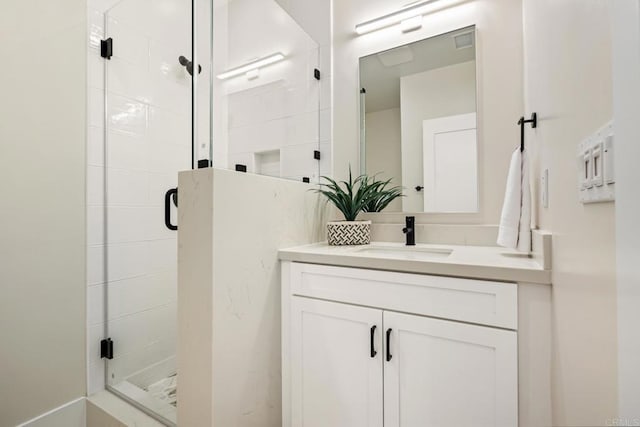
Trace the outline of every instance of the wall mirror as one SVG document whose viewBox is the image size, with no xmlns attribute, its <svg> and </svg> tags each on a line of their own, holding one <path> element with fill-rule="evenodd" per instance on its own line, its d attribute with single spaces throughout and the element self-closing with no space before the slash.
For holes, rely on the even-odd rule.
<svg viewBox="0 0 640 427">
<path fill-rule="evenodd" d="M 361 172 L 392 180 L 393 184 L 403 186 L 405 196 L 386 208 L 385 212 L 470 213 L 479 211 L 478 154 L 476 124 L 476 27 L 472 26 L 359 58 L 360 86 Z"/>
</svg>

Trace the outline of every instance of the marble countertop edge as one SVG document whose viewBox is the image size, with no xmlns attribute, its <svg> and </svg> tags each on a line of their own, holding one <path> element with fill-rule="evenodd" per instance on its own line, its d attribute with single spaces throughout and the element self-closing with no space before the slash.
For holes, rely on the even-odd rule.
<svg viewBox="0 0 640 427">
<path fill-rule="evenodd" d="M 451 255 L 442 258 L 426 259 L 414 259 L 404 258 L 400 255 L 391 257 L 383 255 L 361 252 L 367 248 L 396 248 L 402 250 L 409 250 L 404 245 L 395 243 L 377 242 L 364 246 L 330 246 L 324 242 L 279 250 L 279 259 L 285 261 L 391 271 L 434 275 L 520 283 L 551 284 L 551 269 L 544 269 L 536 257 L 527 257 L 514 251 L 497 247 L 475 247 L 467 246 L 419 244 L 415 247 L 419 250 L 452 250 Z"/>
</svg>

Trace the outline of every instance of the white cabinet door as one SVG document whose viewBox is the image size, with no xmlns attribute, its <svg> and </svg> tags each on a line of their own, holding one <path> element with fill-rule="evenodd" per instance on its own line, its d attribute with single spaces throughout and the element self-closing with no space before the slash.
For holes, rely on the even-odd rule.
<svg viewBox="0 0 640 427">
<path fill-rule="evenodd" d="M 385 340 L 385 346 L 389 345 L 390 360 L 384 362 L 384 423 L 385 427 L 454 427 L 458 426 L 491 427 L 516 427 L 518 422 L 517 353 L 517 332 L 384 311 L 384 324 L 385 335 L 391 330 L 389 340 Z M 385 360 L 388 358 L 385 347 Z"/>
<path fill-rule="evenodd" d="M 292 296 L 291 317 L 291 375 L 292 427 L 383 427 L 382 321 L 382 311 L 378 310 Z"/>
</svg>

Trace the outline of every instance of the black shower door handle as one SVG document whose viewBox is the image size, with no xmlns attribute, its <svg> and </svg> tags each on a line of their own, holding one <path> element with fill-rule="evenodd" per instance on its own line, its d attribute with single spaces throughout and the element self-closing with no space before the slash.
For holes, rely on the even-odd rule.
<svg viewBox="0 0 640 427">
<path fill-rule="evenodd" d="M 172 197 L 177 208 L 177 199 L 178 189 L 174 188 L 167 191 L 165 195 L 165 213 L 164 218 L 166 227 L 171 230 L 178 230 L 178 226 L 171 224 L 171 203 Z"/>
</svg>

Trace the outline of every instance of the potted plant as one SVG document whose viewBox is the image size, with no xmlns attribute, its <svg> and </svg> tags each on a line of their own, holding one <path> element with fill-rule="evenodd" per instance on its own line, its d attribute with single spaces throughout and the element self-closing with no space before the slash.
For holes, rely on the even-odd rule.
<svg viewBox="0 0 640 427">
<path fill-rule="evenodd" d="M 402 196 L 402 189 L 398 187 L 386 188 L 392 180 L 380 181 L 373 177 L 361 175 L 353 179 L 349 169 L 349 180 L 339 182 L 325 176 L 321 177 L 327 183 L 322 183 L 316 191 L 326 197 L 344 215 L 345 221 L 331 221 L 327 223 L 327 238 L 329 245 L 361 245 L 370 243 L 371 227 L 371 220 L 360 221 L 356 220 L 360 212 L 380 212 L 394 199 Z"/>
</svg>

